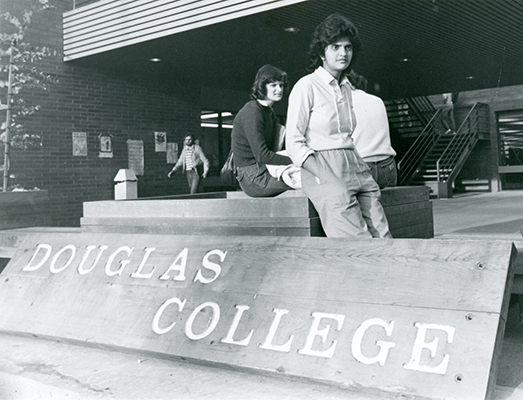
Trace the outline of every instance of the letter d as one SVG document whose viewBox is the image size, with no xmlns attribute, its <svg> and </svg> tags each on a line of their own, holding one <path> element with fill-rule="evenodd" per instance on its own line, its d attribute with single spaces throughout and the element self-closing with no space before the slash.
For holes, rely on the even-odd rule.
<svg viewBox="0 0 523 400">
<path fill-rule="evenodd" d="M 22 270 L 25 271 L 35 271 L 38 269 L 46 262 L 50 255 L 52 250 L 52 246 L 47 244 L 39 244 L 37 247 L 35 252 L 33 256 L 29 262 Z M 31 265 L 36 258 L 38 253 L 41 249 L 47 250 L 45 254 L 39 263 L 35 265 Z"/>
</svg>

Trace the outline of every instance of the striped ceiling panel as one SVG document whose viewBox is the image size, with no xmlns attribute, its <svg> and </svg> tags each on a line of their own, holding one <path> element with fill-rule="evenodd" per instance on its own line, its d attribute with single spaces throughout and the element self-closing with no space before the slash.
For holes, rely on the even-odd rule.
<svg viewBox="0 0 523 400">
<path fill-rule="evenodd" d="M 210 25 L 266 11 L 300 2 L 305 0 L 195 0 L 104 0 L 64 13 L 64 60 L 66 61 L 163 37 L 185 31 Z"/>
</svg>

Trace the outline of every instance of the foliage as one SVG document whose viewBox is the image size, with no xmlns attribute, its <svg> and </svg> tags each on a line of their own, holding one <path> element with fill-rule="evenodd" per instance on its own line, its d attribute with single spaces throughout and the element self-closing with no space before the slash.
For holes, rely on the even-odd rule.
<svg viewBox="0 0 523 400">
<path fill-rule="evenodd" d="M 57 51 L 45 46 L 35 46 L 24 41 L 28 29 L 33 19 L 35 13 L 51 8 L 48 0 L 35 0 L 30 9 L 23 10 L 21 18 L 7 12 L 0 15 L 0 18 L 9 23 L 1 23 L 2 28 L 0 34 L 0 91 L 4 98 L 0 100 L 0 111 L 8 112 L 9 92 L 11 93 L 11 99 L 10 122 L 6 117 L 0 128 L 0 140 L 5 142 L 7 123 L 10 127 L 9 135 L 11 146 L 24 149 L 42 145 L 42 138 L 38 134 L 27 131 L 23 124 L 19 122 L 19 118 L 32 115 L 40 109 L 40 105 L 28 101 L 24 94 L 30 89 L 49 90 L 50 85 L 57 82 L 51 75 L 39 69 L 34 63 L 47 57 L 56 55 Z M 9 71 L 10 67 L 12 71 L 11 85 L 9 85 Z"/>
</svg>

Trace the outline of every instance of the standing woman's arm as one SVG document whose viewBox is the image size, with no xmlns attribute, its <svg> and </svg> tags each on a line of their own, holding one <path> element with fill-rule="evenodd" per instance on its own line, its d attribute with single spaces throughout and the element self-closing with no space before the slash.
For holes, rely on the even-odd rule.
<svg viewBox="0 0 523 400">
<path fill-rule="evenodd" d="M 314 175 L 318 176 L 317 171 L 316 160 L 314 156 L 314 150 L 308 146 L 305 134 L 306 133 L 313 104 L 313 93 L 309 86 L 303 80 L 298 82 L 290 93 L 286 129 L 286 148 L 294 164 L 301 166 Z"/>
</svg>

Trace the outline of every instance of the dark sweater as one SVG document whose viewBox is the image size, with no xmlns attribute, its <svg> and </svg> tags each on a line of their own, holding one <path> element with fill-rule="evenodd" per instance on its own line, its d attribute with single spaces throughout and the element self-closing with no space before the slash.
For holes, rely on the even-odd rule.
<svg viewBox="0 0 523 400">
<path fill-rule="evenodd" d="M 256 163 L 274 165 L 287 165 L 292 163 L 291 159 L 285 156 L 279 155 L 272 151 L 274 138 L 275 140 L 276 118 L 274 112 L 271 107 L 265 107 L 255 100 L 251 100 L 239 111 L 234 120 L 232 134 L 232 148 L 234 156 L 234 162 L 236 167 L 251 165 Z"/>
</svg>

